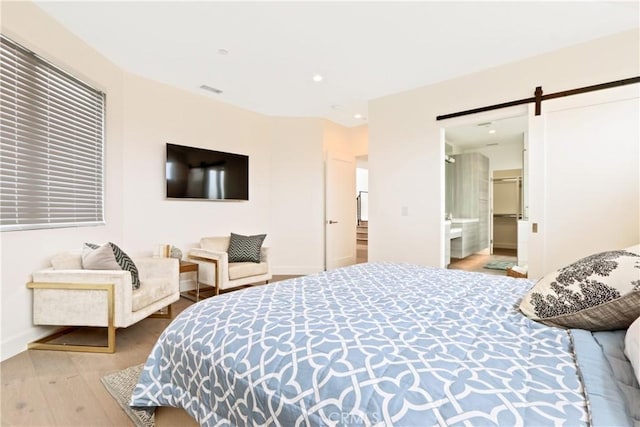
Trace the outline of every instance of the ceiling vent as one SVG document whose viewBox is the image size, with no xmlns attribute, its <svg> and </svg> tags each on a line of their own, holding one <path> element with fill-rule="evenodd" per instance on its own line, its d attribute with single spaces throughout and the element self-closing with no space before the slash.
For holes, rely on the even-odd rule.
<svg viewBox="0 0 640 427">
<path fill-rule="evenodd" d="M 211 87 L 207 85 L 201 85 L 200 88 L 204 90 L 206 90 L 212 92 L 216 94 L 220 94 L 224 92 L 223 91 L 219 89 Z"/>
<path fill-rule="evenodd" d="M 493 123 L 491 122 L 486 122 L 482 123 L 478 123 L 477 126 L 481 127 L 488 126 L 489 126 Z"/>
</svg>

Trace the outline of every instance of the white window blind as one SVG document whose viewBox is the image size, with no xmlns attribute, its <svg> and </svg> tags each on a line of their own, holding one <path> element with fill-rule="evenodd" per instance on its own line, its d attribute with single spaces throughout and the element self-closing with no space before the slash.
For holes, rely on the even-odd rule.
<svg viewBox="0 0 640 427">
<path fill-rule="evenodd" d="M 103 199 L 104 94 L 88 86 L 5 37 L 0 36 L 0 231 L 26 229 L 64 227 L 99 224 L 104 222 Z"/>
</svg>

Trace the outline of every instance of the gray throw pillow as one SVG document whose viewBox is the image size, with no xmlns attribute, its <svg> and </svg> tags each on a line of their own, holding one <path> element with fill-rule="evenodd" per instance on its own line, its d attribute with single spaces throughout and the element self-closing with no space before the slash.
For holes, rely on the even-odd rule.
<svg viewBox="0 0 640 427">
<path fill-rule="evenodd" d="M 266 234 L 247 236 L 231 233 L 228 250 L 227 250 L 229 262 L 250 262 L 259 263 L 261 260 L 261 247 L 266 237 Z"/>
<path fill-rule="evenodd" d="M 139 272 L 132 259 L 114 243 L 109 242 L 101 246 L 90 243 L 85 243 L 82 256 L 82 265 L 84 269 L 99 270 L 122 270 L 131 272 L 132 282 L 132 288 L 137 289 L 140 287 Z"/>
<path fill-rule="evenodd" d="M 582 329 L 594 331 L 621 329 L 626 329 L 640 314 L 640 255 L 623 250 L 598 253 L 584 258 L 556 271 L 548 274 L 537 282 L 527 293 L 520 304 L 520 310 L 529 318 L 551 326 Z"/>
</svg>

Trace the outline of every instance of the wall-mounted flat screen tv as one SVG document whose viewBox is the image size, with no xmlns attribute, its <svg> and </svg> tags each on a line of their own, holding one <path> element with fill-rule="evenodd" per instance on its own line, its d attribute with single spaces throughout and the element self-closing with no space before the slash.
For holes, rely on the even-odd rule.
<svg viewBox="0 0 640 427">
<path fill-rule="evenodd" d="M 248 156 L 244 155 L 178 145 L 166 143 L 166 197 L 174 199 L 231 200 L 248 200 L 249 189 L 248 184 Z"/>
</svg>

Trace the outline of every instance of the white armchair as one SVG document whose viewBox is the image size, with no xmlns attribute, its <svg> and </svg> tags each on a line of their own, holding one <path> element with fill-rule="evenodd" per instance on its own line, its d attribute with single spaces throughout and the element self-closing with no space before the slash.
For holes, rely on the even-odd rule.
<svg viewBox="0 0 640 427">
<path fill-rule="evenodd" d="M 171 317 L 171 304 L 180 299 L 179 286 L 179 260 L 172 258 L 144 258 L 133 260 L 139 272 L 140 284 L 138 289 L 132 289 L 132 280 L 130 271 L 116 270 L 86 270 L 81 267 L 81 255 L 66 253 L 57 255 L 54 259 L 65 260 L 56 267 L 52 267 L 33 273 L 33 281 L 26 285 L 33 290 L 33 322 L 37 325 L 66 326 L 64 329 L 30 344 L 28 348 L 56 350 L 115 353 L 115 329 L 129 326 L 147 317 Z M 48 342 L 74 329 L 82 326 L 106 327 L 108 336 L 107 346 L 93 346 L 56 344 Z M 153 314 L 166 307 L 166 314 L 162 315 Z"/>
<path fill-rule="evenodd" d="M 200 239 L 200 248 L 189 250 L 188 259 L 199 264 L 198 281 L 213 288 L 214 295 L 218 295 L 220 291 L 263 281 L 267 283 L 272 278 L 271 267 L 269 260 L 269 248 L 263 246 L 260 251 L 260 262 L 228 262 L 228 251 L 230 237 L 208 237 Z"/>
</svg>

